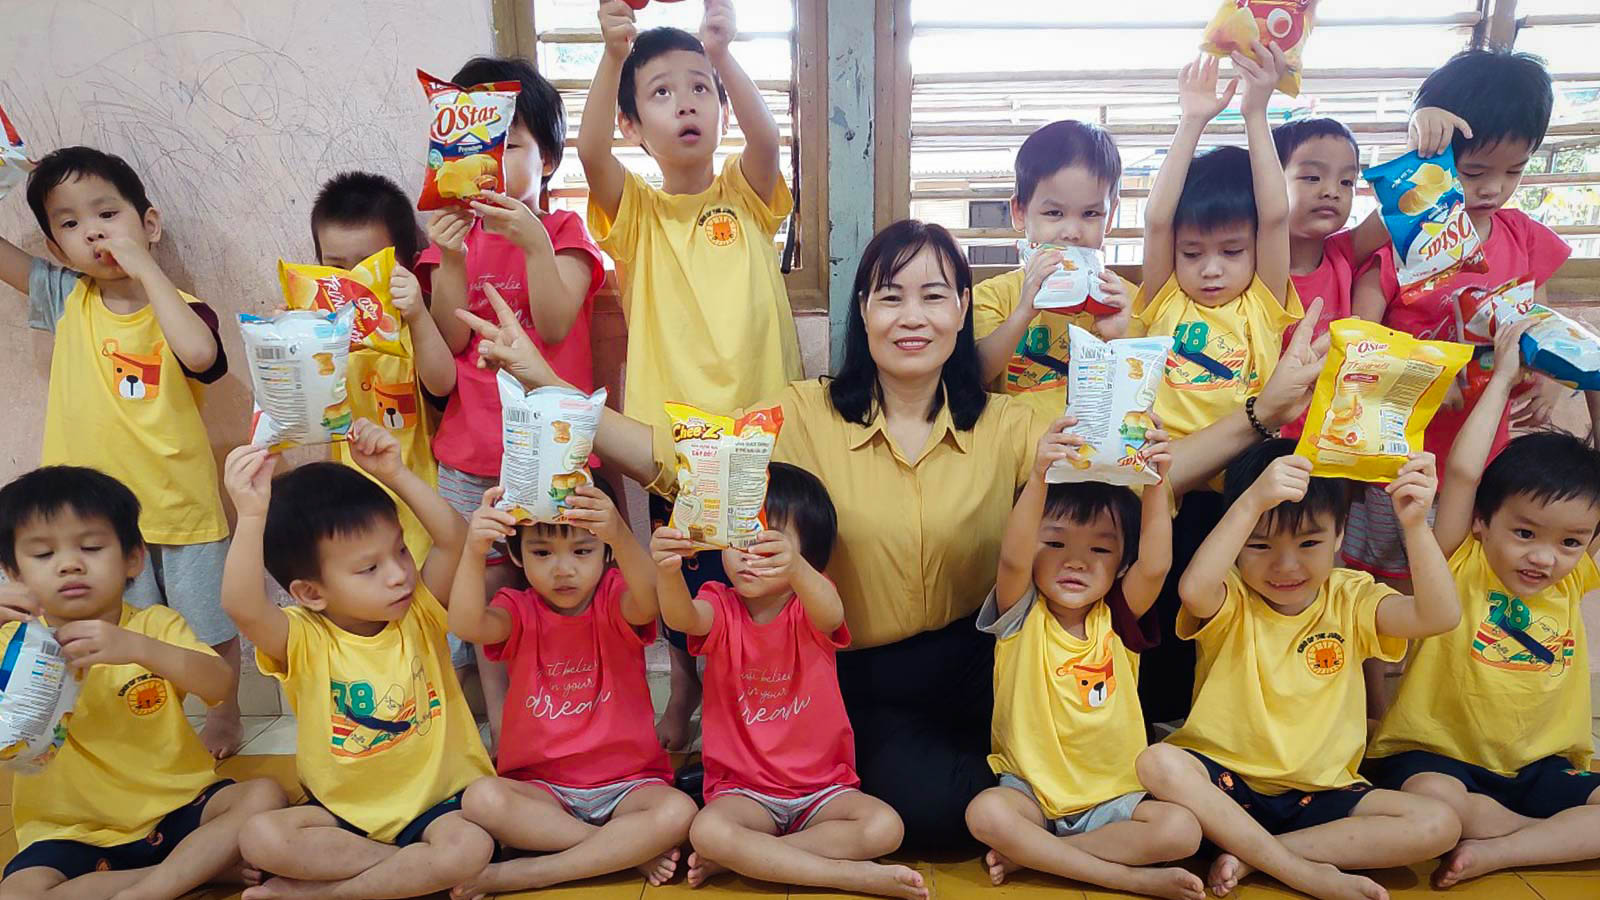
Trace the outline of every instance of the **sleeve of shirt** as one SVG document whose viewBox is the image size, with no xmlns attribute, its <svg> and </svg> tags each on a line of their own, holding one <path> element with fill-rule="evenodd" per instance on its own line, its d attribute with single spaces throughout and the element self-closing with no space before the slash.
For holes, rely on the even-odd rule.
<svg viewBox="0 0 1600 900">
<path fill-rule="evenodd" d="M 1237 617 L 1240 605 L 1245 601 L 1248 591 L 1236 569 L 1230 569 L 1225 579 L 1223 602 L 1214 616 L 1203 622 L 1190 613 L 1187 608 L 1180 608 L 1176 623 L 1175 634 L 1180 639 L 1204 642 L 1215 639 L 1229 627 Z"/>
<path fill-rule="evenodd" d="M 442 252 L 438 246 L 430 243 L 419 254 L 412 268 L 413 273 L 418 279 L 424 292 L 431 295 L 432 291 L 431 276 L 434 269 L 440 264 Z"/>
<path fill-rule="evenodd" d="M 629 588 L 619 568 L 612 566 L 605 571 L 596 589 L 594 602 L 610 627 L 629 641 L 642 646 L 648 646 L 656 642 L 657 626 L 655 620 L 643 626 L 635 626 L 627 620 L 623 612 L 621 600 Z"/>
<path fill-rule="evenodd" d="M 413 601 L 406 615 L 415 615 L 422 618 L 424 627 L 435 629 L 441 634 L 448 633 L 448 613 L 440 601 L 431 594 L 419 580 L 413 595 Z"/>
<path fill-rule="evenodd" d="M 1281 303 L 1257 276 L 1253 281 L 1249 291 L 1258 301 L 1266 317 L 1267 324 L 1280 338 L 1283 331 L 1304 317 L 1304 312 L 1302 304 L 1292 278 L 1287 281 L 1285 299 Z"/>
<path fill-rule="evenodd" d="M 1538 286 L 1545 284 L 1571 255 L 1572 249 L 1565 239 L 1543 224 L 1518 211 L 1516 216 L 1498 217 L 1502 222 L 1517 222 L 1517 236 L 1526 249 L 1529 259 L 1530 273 Z"/>
<path fill-rule="evenodd" d="M 582 255 L 590 270 L 590 282 L 585 298 L 592 298 L 599 290 L 605 281 L 605 268 L 600 248 L 585 229 L 581 216 L 565 211 L 556 211 L 540 219 L 547 229 L 554 253 L 570 252 Z"/>
<path fill-rule="evenodd" d="M 601 249 L 620 262 L 631 260 L 636 254 L 641 223 L 645 215 L 651 214 L 650 201 L 653 189 L 637 173 L 625 170 L 625 181 L 616 217 L 614 221 L 590 198 L 587 209 L 588 229 Z"/>
<path fill-rule="evenodd" d="M 1360 659 L 1375 658 L 1395 663 L 1404 657 L 1408 647 L 1407 639 L 1379 633 L 1376 619 L 1378 608 L 1385 599 L 1398 594 L 1392 587 L 1374 582 L 1372 575 L 1362 572 L 1353 574 L 1344 587 L 1345 597 L 1337 599 L 1351 608 L 1354 617 L 1353 630 L 1357 637 L 1357 654 Z"/>
<path fill-rule="evenodd" d="M 326 632 L 312 617 L 316 615 L 293 605 L 284 609 L 288 624 L 288 634 L 286 644 L 286 658 L 281 661 L 274 659 L 258 647 L 255 654 L 258 670 L 263 674 L 285 683 L 307 667 L 307 661 L 315 654 L 326 654 Z"/>
<path fill-rule="evenodd" d="M 976 623 L 978 630 L 994 636 L 999 642 L 1012 637 L 1019 633 L 1029 613 L 1037 601 L 1037 591 L 1031 584 L 1022 597 L 1003 614 L 998 611 L 997 592 L 992 589 L 978 612 Z"/>
<path fill-rule="evenodd" d="M 1181 294 L 1174 273 L 1161 288 L 1140 305 L 1137 299 L 1143 295 L 1143 286 L 1135 295 L 1135 304 L 1130 321 L 1136 322 L 1143 328 L 1146 334 L 1150 333 L 1163 316 L 1166 310 Z"/>
<path fill-rule="evenodd" d="M 1152 608 L 1143 618 L 1134 615 L 1123 594 L 1119 579 L 1105 599 L 1112 617 L 1112 629 L 1130 652 L 1141 653 L 1158 647 L 1161 642 L 1161 631 L 1159 622 Z"/>
<path fill-rule="evenodd" d="M 724 180 L 729 191 L 741 201 L 754 215 L 768 238 L 773 237 L 794 209 L 794 200 L 788 184 L 779 171 L 770 202 L 760 196 L 750 184 L 743 171 L 742 154 L 731 157 L 724 165 L 720 177 Z"/>
<path fill-rule="evenodd" d="M 491 607 L 502 609 L 509 615 L 511 631 L 505 641 L 493 644 L 485 644 L 482 647 L 486 659 L 497 662 L 506 661 L 517 656 L 526 624 L 526 611 L 525 600 L 532 600 L 520 592 L 510 588 L 503 588 L 496 593 L 491 602 Z"/>
<path fill-rule="evenodd" d="M 1014 295 L 1004 288 L 1009 286 L 1010 279 L 1005 274 L 981 282 L 973 290 L 973 308 L 975 335 L 980 339 L 994 332 L 1009 316 L 1020 300 L 1020 290 Z"/>
<path fill-rule="evenodd" d="M 29 275 L 29 305 L 28 326 L 38 330 L 54 332 L 56 324 L 64 314 L 65 301 L 83 277 L 80 273 L 55 264 L 45 259 L 35 257 Z"/>
<path fill-rule="evenodd" d="M 180 366 L 186 377 L 202 384 L 213 384 L 227 374 L 228 362 L 219 331 L 219 316 L 206 302 L 189 302 L 190 308 L 199 316 L 209 329 L 215 344 L 216 356 L 211 366 L 202 372 L 196 372 L 179 360 Z"/>
<path fill-rule="evenodd" d="M 687 649 L 690 654 L 696 656 L 704 656 L 726 646 L 728 640 L 729 618 L 728 604 L 739 602 L 731 587 L 717 582 L 708 582 L 699 589 L 697 598 L 710 604 L 713 609 L 713 624 L 706 635 L 687 635 Z"/>
<path fill-rule="evenodd" d="M 1324 243 L 1324 254 L 1345 260 L 1353 265 L 1354 249 L 1354 229 L 1346 228 L 1328 237 Z"/>
</svg>

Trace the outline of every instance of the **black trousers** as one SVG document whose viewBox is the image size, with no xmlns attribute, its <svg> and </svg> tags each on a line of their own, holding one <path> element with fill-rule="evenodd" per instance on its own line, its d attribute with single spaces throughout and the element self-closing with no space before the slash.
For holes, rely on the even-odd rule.
<svg viewBox="0 0 1600 900">
<path fill-rule="evenodd" d="M 965 809 L 974 796 L 998 782 L 987 763 L 993 702 L 993 637 L 977 631 L 971 615 L 940 629 L 877 648 L 841 652 L 838 657 L 839 683 L 856 738 L 857 764 L 864 791 L 885 801 L 899 813 L 905 825 L 905 849 L 914 852 L 967 851 L 978 846 L 965 827 Z"/>
<path fill-rule="evenodd" d="M 1177 517 L 1173 520 L 1173 557 L 1171 569 L 1152 613 L 1159 624 L 1160 645 L 1141 654 L 1138 683 L 1141 705 L 1147 724 L 1186 718 L 1192 704 L 1195 675 L 1196 653 L 1193 641 L 1179 640 L 1175 632 L 1176 619 L 1181 606 L 1177 584 L 1196 551 L 1226 511 L 1221 495 L 1211 491 L 1194 491 L 1184 495 Z"/>
</svg>

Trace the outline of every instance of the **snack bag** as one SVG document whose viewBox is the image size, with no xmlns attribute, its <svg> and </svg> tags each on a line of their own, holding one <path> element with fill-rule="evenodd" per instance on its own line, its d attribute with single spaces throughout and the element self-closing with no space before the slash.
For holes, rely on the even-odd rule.
<svg viewBox="0 0 1600 900">
<path fill-rule="evenodd" d="M 1559 312 L 1529 300 L 1520 305 L 1511 298 L 1498 298 L 1495 313 L 1497 328 L 1530 316 L 1537 319 L 1520 338 L 1521 357 L 1525 365 L 1577 390 L 1600 390 L 1600 337 L 1585 325 Z"/>
<path fill-rule="evenodd" d="M 0 763 L 7 768 L 24 772 L 38 772 L 52 759 L 64 743 L 81 680 L 71 674 L 59 645 L 48 628 L 36 621 L 19 623 L 0 653 Z"/>
<path fill-rule="evenodd" d="M 1411 303 L 1459 271 L 1482 272 L 1488 270 L 1481 243 L 1468 215 L 1460 182 L 1457 177 L 1453 149 L 1447 148 L 1440 155 L 1424 160 L 1414 150 L 1396 159 L 1364 170 L 1362 177 L 1372 185 L 1381 205 L 1381 216 L 1394 244 L 1400 303 Z"/>
<path fill-rule="evenodd" d="M 607 395 L 603 387 L 590 396 L 567 388 L 543 387 L 528 393 L 516 378 L 502 370 L 497 376 L 502 412 L 503 455 L 500 482 L 505 491 L 497 506 L 512 512 L 520 523 L 563 522 L 567 502 L 577 488 L 594 483 L 587 465 Z"/>
<path fill-rule="evenodd" d="M 669 525 L 685 534 L 702 549 L 749 547 L 766 524 L 764 509 L 767 486 L 767 469 L 782 422 L 781 406 L 752 410 L 737 418 L 711 414 L 684 403 L 663 404 L 672 424 L 672 434 L 676 450 L 677 494 Z"/>
<path fill-rule="evenodd" d="M 429 132 L 429 150 L 424 184 L 418 203 L 418 210 L 432 210 L 463 203 L 483 190 L 504 191 L 504 179 L 501 165 L 505 139 L 512 121 L 520 84 L 515 81 L 487 83 L 465 88 L 433 77 L 419 69 L 417 75 L 430 100 L 433 116 Z"/>
<path fill-rule="evenodd" d="M 1045 279 L 1034 299 L 1034 307 L 1064 313 L 1088 312 L 1098 316 L 1115 313 L 1117 309 L 1104 303 L 1104 296 L 1100 282 L 1100 275 L 1105 268 L 1099 252 L 1094 249 L 1062 244 L 1037 244 L 1021 239 L 1017 243 L 1021 264 L 1025 267 L 1036 253 L 1045 250 L 1058 250 L 1063 256 L 1060 268 Z"/>
<path fill-rule="evenodd" d="M 1156 427 L 1151 412 L 1172 338 L 1155 336 L 1104 341 L 1077 325 L 1069 325 L 1069 353 L 1066 414 L 1079 419 L 1069 432 L 1085 438 L 1074 457 L 1052 465 L 1045 475 L 1048 483 L 1092 481 L 1126 485 L 1159 483 L 1160 478 L 1150 467 L 1146 451 L 1148 432 Z"/>
<path fill-rule="evenodd" d="M 1359 319 L 1346 317 L 1330 324 L 1331 349 L 1316 385 L 1305 426 L 1294 452 L 1313 461 L 1312 475 L 1383 483 L 1394 479 L 1411 453 L 1422 449 L 1425 429 L 1439 408 L 1454 376 L 1472 356 L 1471 346 L 1450 342 L 1424 340 Z"/>
<path fill-rule="evenodd" d="M 1204 30 L 1201 49 L 1218 57 L 1227 57 L 1236 50 L 1257 62 L 1251 48 L 1258 41 L 1264 45 L 1275 44 L 1284 52 L 1289 68 L 1280 78 L 1276 89 L 1292 98 L 1300 93 L 1303 48 L 1314 26 L 1314 0 L 1222 0 L 1218 10 Z"/>
<path fill-rule="evenodd" d="M 0 198 L 6 196 L 11 189 L 25 180 L 32 167 L 26 155 L 22 139 L 2 108 L 0 108 Z"/>
<path fill-rule="evenodd" d="M 356 306 L 349 303 L 336 312 L 290 311 L 266 318 L 243 313 L 239 317 L 256 408 L 252 420 L 252 443 L 270 446 L 274 451 L 297 445 L 323 444 L 346 438 L 353 420 L 345 380 Z"/>
<path fill-rule="evenodd" d="M 287 309 L 336 312 L 348 305 L 355 309 L 351 338 L 351 350 L 370 349 L 389 355 L 400 356 L 407 355 L 400 337 L 402 318 L 393 306 L 389 291 L 390 279 L 396 264 L 394 248 L 389 247 L 371 256 L 349 271 L 322 265 L 279 262 L 278 271 Z"/>
<path fill-rule="evenodd" d="M 1518 319 L 1532 307 L 1536 286 L 1531 276 L 1511 280 L 1491 289 L 1476 287 L 1466 287 L 1454 293 L 1451 298 L 1460 340 L 1467 343 L 1492 347 L 1494 330 L 1504 314 L 1497 311 L 1508 305 L 1510 309 L 1516 311 Z"/>
</svg>

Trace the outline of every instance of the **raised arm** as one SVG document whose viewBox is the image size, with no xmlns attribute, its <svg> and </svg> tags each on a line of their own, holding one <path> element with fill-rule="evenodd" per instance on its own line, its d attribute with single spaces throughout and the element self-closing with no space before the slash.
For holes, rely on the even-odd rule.
<svg viewBox="0 0 1600 900">
<path fill-rule="evenodd" d="M 403 464 L 398 441 L 385 427 L 365 419 L 357 419 L 348 435 L 351 458 L 363 469 L 391 491 L 408 507 L 430 536 L 433 546 L 421 568 L 421 578 L 428 591 L 443 604 L 449 603 L 455 571 L 460 561 L 467 530 L 467 523 L 432 487 Z"/>
<path fill-rule="evenodd" d="M 1530 318 L 1505 327 L 1499 327 L 1495 336 L 1493 370 L 1488 384 L 1455 438 L 1448 457 L 1434 527 L 1438 546 L 1447 558 L 1455 553 L 1470 532 L 1477 488 L 1491 451 L 1494 437 L 1507 406 L 1512 388 L 1517 384 L 1521 374 L 1520 337 L 1533 322 Z"/>
<path fill-rule="evenodd" d="M 1081 436 L 1066 434 L 1066 429 L 1076 424 L 1076 417 L 1062 417 L 1051 424 L 1039 440 L 1030 477 L 1018 497 L 1008 518 L 1002 538 L 996 583 L 997 612 L 1004 614 L 1024 596 L 1032 584 L 1032 567 L 1039 547 L 1040 535 L 1039 531 L 1048 490 L 1046 474 L 1052 463 L 1066 459 L 1083 442 Z"/>
<path fill-rule="evenodd" d="M 1376 623 L 1379 634 L 1409 639 L 1418 639 L 1442 633 L 1456 627 L 1461 613 L 1454 577 L 1427 520 L 1427 514 L 1433 503 L 1438 484 L 1435 459 L 1431 453 L 1422 452 L 1412 456 L 1385 490 L 1390 494 L 1401 528 L 1415 592 L 1414 596 L 1394 594 L 1387 597 L 1378 605 Z"/>
<path fill-rule="evenodd" d="M 287 665 L 288 615 L 268 598 L 265 590 L 263 545 L 265 525 L 271 490 L 271 479 L 278 458 L 261 446 L 241 446 L 231 452 L 224 463 L 223 481 L 237 512 L 237 522 L 224 567 L 221 596 L 223 609 L 252 644 L 283 667 Z"/>
<path fill-rule="evenodd" d="M 1179 583 L 1180 598 L 1184 608 L 1195 618 L 1204 621 L 1214 617 L 1222 605 L 1226 592 L 1226 578 L 1263 515 L 1283 502 L 1296 502 L 1303 498 L 1309 486 L 1311 462 L 1303 456 L 1285 456 L 1274 460 L 1257 479 L 1230 507 L 1196 552 Z"/>
<path fill-rule="evenodd" d="M 1160 594 L 1172 565 L 1172 516 L 1167 477 L 1172 461 L 1170 445 L 1166 433 L 1158 430 L 1148 433 L 1147 438 L 1151 443 L 1147 451 L 1152 469 L 1163 478 L 1161 483 L 1144 486 L 1141 501 L 1140 537 L 1137 558 L 1122 579 L 1123 597 L 1134 616 L 1143 616 L 1154 605 Z"/>
<path fill-rule="evenodd" d="M 1238 50 L 1232 54 L 1233 65 L 1242 75 L 1245 85 L 1242 111 L 1247 135 L 1257 216 L 1256 243 L 1256 275 L 1281 304 L 1288 300 L 1290 245 L 1288 226 L 1289 207 L 1286 180 L 1267 119 L 1267 108 L 1280 75 L 1289 68 L 1282 51 L 1275 43 L 1270 49 L 1256 43 L 1251 50 L 1260 63 Z"/>
<path fill-rule="evenodd" d="M 588 91 L 577 141 L 577 149 L 589 188 L 591 201 L 600 207 L 609 219 L 615 219 L 619 209 L 627 172 L 612 151 L 617 119 L 618 93 L 622 66 L 631 49 L 637 30 L 632 9 L 622 0 L 603 0 L 597 13 L 605 48 Z"/>
<path fill-rule="evenodd" d="M 33 263 L 34 257 L 4 238 L 0 238 L 0 280 L 22 294 L 27 295 L 29 291 L 29 278 Z"/>
<path fill-rule="evenodd" d="M 430 242 L 439 249 L 440 259 L 431 276 L 431 314 L 451 354 L 457 354 L 464 350 L 471 337 L 471 330 L 456 315 L 457 311 L 466 309 L 467 301 L 466 266 L 465 259 L 466 239 L 473 225 L 473 216 L 458 207 L 437 211 L 429 223 L 427 231 Z M 453 391 L 453 371 L 450 384 Z M 447 396 L 447 392 L 434 396 Z"/>
<path fill-rule="evenodd" d="M 656 569 L 650 555 L 635 537 L 611 499 L 597 487 L 587 485 L 577 489 L 565 514 L 570 525 L 587 529 L 611 547 L 614 559 L 628 588 L 620 603 L 624 619 L 634 627 L 644 627 L 655 621 L 659 612 Z"/>
<path fill-rule="evenodd" d="M 770 575 L 783 577 L 800 600 L 812 627 L 824 634 L 830 634 L 841 626 L 845 620 L 843 603 L 833 583 L 808 563 L 784 532 L 769 529 L 760 533 L 755 543 L 746 551 L 748 559 L 752 559 L 751 571 L 758 576 Z"/>
<path fill-rule="evenodd" d="M 652 536 L 650 548 L 657 570 L 657 594 L 662 618 L 668 627 L 691 635 L 702 636 L 709 633 L 714 621 L 714 610 L 711 604 L 690 594 L 681 569 L 683 559 L 694 555 L 695 549 L 684 533 L 667 527 L 657 528 Z"/>
<path fill-rule="evenodd" d="M 512 615 L 505 609 L 491 605 L 486 595 L 486 557 L 495 542 L 511 536 L 515 531 L 515 517 L 508 511 L 495 508 L 494 504 L 503 496 L 504 488 L 496 486 L 487 490 L 469 525 L 462 556 L 456 570 L 447 602 L 449 630 L 462 640 L 479 646 L 501 644 L 510 638 L 513 628 Z"/>
<path fill-rule="evenodd" d="M 201 373 L 210 370 L 217 360 L 220 349 L 219 337 L 183 298 L 141 241 L 123 237 L 113 237 L 105 240 L 99 245 L 144 291 L 167 344 L 180 362 L 191 372 Z"/>
<path fill-rule="evenodd" d="M 1390 237 L 1383 223 L 1380 211 L 1375 208 L 1353 229 L 1351 237 L 1352 249 L 1352 265 L 1358 270 L 1389 241 Z"/>
<path fill-rule="evenodd" d="M 1387 309 L 1388 299 L 1383 290 L 1379 263 L 1374 263 L 1358 276 L 1352 290 L 1352 315 L 1367 321 L 1382 323 Z"/>
<path fill-rule="evenodd" d="M 724 86 L 732 109 L 745 140 L 745 148 L 739 160 L 743 175 L 757 195 L 765 201 L 771 201 L 780 173 L 779 167 L 780 137 L 778 127 L 754 82 L 731 53 L 731 44 L 737 31 L 733 0 L 706 0 L 700 37 L 705 50 Z"/>
<path fill-rule="evenodd" d="M 390 280 L 390 291 L 396 309 L 406 321 L 412 341 L 413 364 L 417 377 L 426 391 L 436 397 L 447 397 L 455 388 L 455 366 L 453 357 L 436 322 L 431 315 L 423 298 L 419 280 L 408 268 L 396 265 Z"/>
<path fill-rule="evenodd" d="M 551 344 L 561 341 L 571 332 L 588 297 L 593 270 L 591 264 L 592 257 L 580 250 L 555 251 L 548 231 L 533 211 L 520 200 L 501 193 L 486 191 L 470 205 L 482 218 L 485 230 L 507 238 L 523 252 L 525 274 L 529 286 L 529 308 L 533 326 L 542 339 Z"/>
</svg>

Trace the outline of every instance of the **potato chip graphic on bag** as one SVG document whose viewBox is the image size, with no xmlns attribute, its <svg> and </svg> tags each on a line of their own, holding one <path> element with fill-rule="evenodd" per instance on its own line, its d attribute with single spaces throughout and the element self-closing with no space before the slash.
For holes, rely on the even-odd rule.
<svg viewBox="0 0 1600 900">
<path fill-rule="evenodd" d="M 255 406 L 251 426 L 253 443 L 269 446 L 276 450 L 299 445 L 323 444 L 346 439 L 353 421 L 346 380 L 355 307 L 347 303 L 336 312 L 317 310 L 293 310 L 268 317 L 240 314 L 239 319 Z"/>
<path fill-rule="evenodd" d="M 1069 325 L 1069 352 L 1066 414 L 1079 420 L 1068 432 L 1084 440 L 1063 463 L 1055 463 L 1046 472 L 1046 482 L 1100 481 L 1113 484 L 1157 484 L 1161 479 L 1150 466 L 1146 450 L 1155 422 L 1151 412 L 1172 341 L 1170 337 L 1140 337 L 1104 341 L 1077 325 Z"/>
<path fill-rule="evenodd" d="M 1362 171 L 1363 178 L 1371 184 L 1380 204 L 1381 218 L 1392 240 L 1400 303 L 1411 304 L 1461 272 L 1484 272 L 1488 268 L 1481 241 L 1467 212 L 1464 194 L 1457 177 L 1453 151 L 1447 147 L 1443 153 L 1426 160 L 1414 151 Z"/>
<path fill-rule="evenodd" d="M 380 251 L 348 271 L 330 266 L 279 262 L 278 271 L 287 309 L 336 312 L 347 306 L 354 306 L 350 350 L 370 349 L 386 355 L 407 356 L 401 337 L 402 317 L 394 307 L 390 293 L 390 280 L 396 265 L 395 250 L 391 247 Z"/>
<path fill-rule="evenodd" d="M 1315 0 L 1223 0 L 1203 33 L 1202 51 L 1224 58 L 1236 51 L 1254 59 L 1252 45 L 1258 41 L 1264 45 L 1275 44 L 1283 51 L 1289 68 L 1280 78 L 1276 89 L 1288 96 L 1295 97 L 1300 93 L 1303 47 L 1313 28 Z"/>
<path fill-rule="evenodd" d="M 430 102 L 433 115 L 429 130 L 429 146 L 423 187 L 418 200 L 418 210 L 428 210 L 463 205 L 483 190 L 503 191 L 504 187 L 502 164 L 504 145 L 513 119 L 515 104 L 522 85 L 516 81 L 488 83 L 467 87 L 455 85 L 418 70 L 417 75 Z"/>
<path fill-rule="evenodd" d="M 528 391 L 510 374 L 502 370 L 496 377 L 502 412 L 502 454 L 500 484 L 505 491 L 497 506 L 510 511 L 521 522 L 562 522 L 577 488 L 594 483 L 587 463 L 608 393 L 602 388 L 589 395 L 568 388 L 546 387 Z"/>
</svg>

